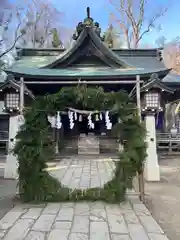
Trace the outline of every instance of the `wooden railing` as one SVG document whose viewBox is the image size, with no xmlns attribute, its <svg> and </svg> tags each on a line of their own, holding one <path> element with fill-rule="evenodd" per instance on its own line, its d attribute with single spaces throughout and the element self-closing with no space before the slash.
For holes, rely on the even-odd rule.
<svg viewBox="0 0 180 240">
<path fill-rule="evenodd" d="M 3 155 L 5 154 L 6 155 L 8 151 L 8 146 L 9 132 L 7 131 L 0 131 L 0 154 Z"/>
<path fill-rule="evenodd" d="M 180 133 L 176 134 L 176 135 L 169 133 L 159 133 L 156 135 L 157 145 L 157 149 L 160 150 L 165 150 L 170 152 L 175 151 L 180 151 Z"/>
</svg>

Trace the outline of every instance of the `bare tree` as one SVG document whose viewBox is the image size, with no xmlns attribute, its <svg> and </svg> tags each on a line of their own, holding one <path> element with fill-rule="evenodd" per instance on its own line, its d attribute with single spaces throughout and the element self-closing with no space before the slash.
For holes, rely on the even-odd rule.
<svg viewBox="0 0 180 240">
<path fill-rule="evenodd" d="M 27 28 L 29 26 L 27 22 L 25 21 L 26 15 L 23 8 L 19 6 L 15 6 L 11 5 L 6 1 L 6 3 L 3 8 L 1 8 L 0 14 L 1 18 L 0 25 L 0 59 L 12 50 L 16 45 L 16 44 L 23 35 L 24 35 Z M 10 25 L 12 22 L 12 20 L 14 25 L 13 28 L 13 34 L 10 35 L 9 37 L 10 39 L 7 39 L 5 36 L 8 31 L 10 31 L 12 32 L 12 29 L 10 29 Z M 8 47 L 6 46 L 9 45 Z"/>
<path fill-rule="evenodd" d="M 152 0 L 119 0 L 117 5 L 113 0 L 109 0 L 110 4 L 115 8 L 116 12 L 117 13 L 111 13 L 111 16 L 118 25 L 123 33 L 128 48 L 138 48 L 138 46 L 140 42 L 146 34 L 150 32 L 150 30 L 154 28 L 156 23 L 158 19 L 164 15 L 168 9 L 167 7 L 161 7 L 148 18 L 147 14 L 148 4 L 152 4 Z M 156 5 L 156 10 L 157 8 L 157 3 Z"/>
<path fill-rule="evenodd" d="M 163 57 L 165 64 L 168 68 L 172 68 L 172 71 L 177 74 L 180 74 L 180 40 L 178 36 L 177 38 L 173 40 L 164 46 Z"/>
<path fill-rule="evenodd" d="M 55 28 L 57 29 L 57 32 L 60 28 L 59 24 L 61 20 L 63 14 L 56 9 L 50 1 L 46 0 L 45 1 L 41 0 L 28 0 L 28 5 L 27 3 L 28 9 L 27 20 L 31 25 L 27 32 L 23 37 L 22 39 L 24 45 L 28 45 L 33 48 L 38 47 L 42 47 L 50 45 L 49 42 L 50 40 L 51 30 Z"/>
<path fill-rule="evenodd" d="M 168 40 L 163 36 L 161 36 L 155 40 L 155 45 L 156 43 L 157 47 L 162 48 L 164 48 L 166 44 L 166 40 Z"/>
</svg>

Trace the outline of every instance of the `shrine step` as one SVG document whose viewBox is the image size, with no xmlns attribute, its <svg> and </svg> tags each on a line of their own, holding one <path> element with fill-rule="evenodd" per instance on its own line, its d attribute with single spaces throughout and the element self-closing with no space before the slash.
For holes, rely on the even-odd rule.
<svg viewBox="0 0 180 240">
<path fill-rule="evenodd" d="M 100 153 L 99 148 L 99 138 L 95 136 L 80 136 L 78 140 L 78 154 L 85 154 L 89 155 L 98 154 Z"/>
</svg>

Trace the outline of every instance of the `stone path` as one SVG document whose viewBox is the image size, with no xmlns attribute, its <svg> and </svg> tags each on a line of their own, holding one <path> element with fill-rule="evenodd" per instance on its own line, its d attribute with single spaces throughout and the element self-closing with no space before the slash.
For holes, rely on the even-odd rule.
<svg viewBox="0 0 180 240">
<path fill-rule="evenodd" d="M 78 156 L 78 157 L 69 158 L 65 158 L 60 161 L 60 162 L 56 164 L 56 166 L 51 167 L 51 165 L 48 169 L 48 172 L 54 177 L 58 179 L 64 185 L 69 187 L 73 189 L 77 188 L 82 189 L 97 187 L 103 187 L 103 185 L 107 182 L 112 179 L 114 173 L 115 165 L 114 160 L 111 158 L 91 156 L 82 157 Z"/>
<path fill-rule="evenodd" d="M 0 221 L 0 240 L 168 240 L 159 226 L 150 214 L 146 207 L 139 200 L 137 195 L 133 192 L 128 191 L 128 201 L 124 204 L 116 204 L 112 205 L 101 202 L 95 202 L 91 203 L 86 202 L 74 203 L 51 203 L 38 205 L 20 204 L 17 205 L 8 212 Z M 86 188 L 98 186 L 102 187 L 104 183 L 112 179 L 115 167 L 114 161 L 110 158 L 100 157 L 78 158 L 73 157 L 73 158 L 64 159 L 55 165 L 49 164 L 48 172 L 60 180 L 63 184 L 72 188 Z"/>
<path fill-rule="evenodd" d="M 19 204 L 8 212 L 0 221 L 0 239 L 7 240 L 169 240 L 164 234 L 162 230 L 152 217 L 147 209 L 138 199 L 136 195 L 132 194 L 128 196 L 128 201 L 123 204 L 116 204 L 112 205 L 100 202 L 89 203 L 85 202 L 77 203 L 52 203 L 36 205 Z"/>
</svg>

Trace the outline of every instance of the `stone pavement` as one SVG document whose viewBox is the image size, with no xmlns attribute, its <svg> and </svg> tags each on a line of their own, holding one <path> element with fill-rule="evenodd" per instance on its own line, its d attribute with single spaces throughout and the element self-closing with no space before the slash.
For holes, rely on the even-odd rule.
<svg viewBox="0 0 180 240">
<path fill-rule="evenodd" d="M 4 176 L 5 162 L 3 160 L 2 162 L 0 158 L 0 178 L 3 178 Z"/>
<path fill-rule="evenodd" d="M 17 182 L 14 180 L 9 180 L 0 178 L 0 219 L 11 209 L 14 203 L 13 202 L 12 198 L 15 196 L 16 192 L 16 188 Z"/>
<path fill-rule="evenodd" d="M 36 205 L 24 204 L 18 204 L 7 213 L 0 221 L 0 240 L 86 240 L 168 240 L 157 223 L 152 217 L 146 207 L 139 200 L 137 195 L 131 191 L 127 191 L 128 201 L 124 204 L 115 204 L 113 205 L 101 202 L 59 203 L 52 203 Z M 87 158 L 78 156 L 78 158 L 73 157 L 73 158 L 64 159 L 54 165 L 54 163 L 50 164 L 48 168 L 49 173 L 61 181 L 63 184 L 72 188 L 86 188 L 99 186 L 103 187 L 104 183 L 111 179 L 113 175 L 115 167 L 115 164 L 112 158 L 96 157 L 91 157 Z"/>
<path fill-rule="evenodd" d="M 54 177 L 58 179 L 64 185 L 70 187 L 68 188 L 76 189 L 74 188 L 84 189 L 96 187 L 103 187 L 103 185 L 107 182 L 112 179 L 114 172 L 115 166 L 114 159 L 108 157 L 94 156 L 76 156 L 78 157 L 74 156 L 69 158 L 64 158 L 55 165 L 57 166 L 50 167 L 48 168 L 48 172 Z"/>
<path fill-rule="evenodd" d="M 138 199 L 136 195 L 132 194 L 128 196 L 128 202 L 121 204 L 113 204 L 113 205 L 101 202 L 95 202 L 91 203 L 86 202 L 74 203 L 51 203 L 38 205 L 18 204 L 5 215 L 0 221 L 0 239 L 7 240 L 169 240 L 164 234 L 162 230 L 152 217 L 147 209 Z"/>
</svg>

